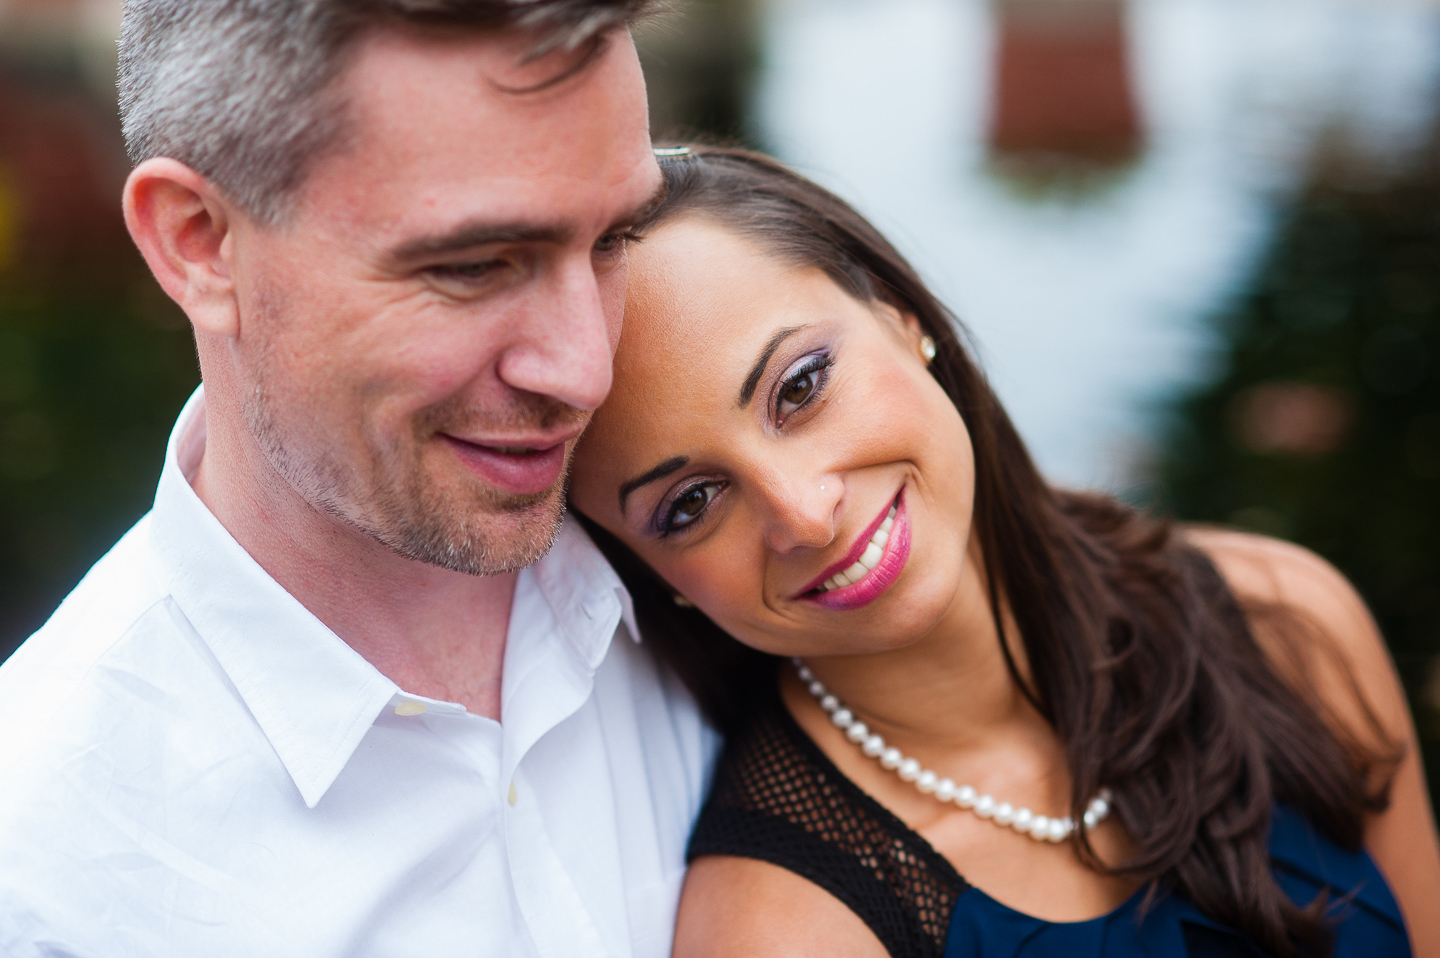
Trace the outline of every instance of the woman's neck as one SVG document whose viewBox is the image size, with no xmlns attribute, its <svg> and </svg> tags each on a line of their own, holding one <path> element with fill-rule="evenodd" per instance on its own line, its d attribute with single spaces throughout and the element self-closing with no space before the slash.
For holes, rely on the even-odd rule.
<svg viewBox="0 0 1440 958">
<path fill-rule="evenodd" d="M 972 543 L 956 598 L 931 634 L 905 648 L 863 655 L 818 657 L 805 660 L 819 679 L 871 728 L 899 747 L 927 752 L 972 749 L 987 751 L 1001 740 L 1054 738 L 1053 730 L 1020 690 L 1006 665 L 988 595 L 988 589 L 979 549 Z M 1017 671 L 1028 682 L 1028 665 L 1018 631 L 1002 601 L 1002 622 Z"/>
</svg>

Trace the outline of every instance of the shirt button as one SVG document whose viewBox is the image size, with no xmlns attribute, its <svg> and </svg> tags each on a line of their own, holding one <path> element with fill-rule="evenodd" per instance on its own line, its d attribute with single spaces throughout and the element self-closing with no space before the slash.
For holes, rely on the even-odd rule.
<svg viewBox="0 0 1440 958">
<path fill-rule="evenodd" d="M 394 710 L 395 714 L 402 716 L 416 716 L 426 712 L 426 706 L 421 703 L 413 701 L 405 701 L 395 707 Z"/>
<path fill-rule="evenodd" d="M 517 804 L 518 798 L 516 787 L 513 779 L 512 779 L 509 786 L 508 797 L 508 803 L 513 806 Z"/>
</svg>

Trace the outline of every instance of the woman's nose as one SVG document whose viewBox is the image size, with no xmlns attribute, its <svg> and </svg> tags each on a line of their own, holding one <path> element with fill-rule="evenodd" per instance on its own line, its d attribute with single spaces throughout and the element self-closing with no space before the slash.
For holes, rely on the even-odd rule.
<svg viewBox="0 0 1440 958">
<path fill-rule="evenodd" d="M 844 490 L 842 482 L 834 474 L 776 475 L 766 485 L 765 494 L 770 514 L 765 526 L 767 546 L 776 553 L 786 554 L 798 548 L 821 548 L 829 545 L 835 537 L 835 515 Z"/>
</svg>

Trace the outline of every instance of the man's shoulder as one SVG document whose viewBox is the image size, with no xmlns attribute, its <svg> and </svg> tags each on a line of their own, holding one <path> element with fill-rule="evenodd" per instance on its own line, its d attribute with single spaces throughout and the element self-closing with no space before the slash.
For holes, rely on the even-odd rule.
<svg viewBox="0 0 1440 958">
<path fill-rule="evenodd" d="M 149 541 L 149 515 L 141 519 L 92 567 L 40 629 L 30 637 L 0 668 L 0 705 L 17 690 L 10 688 L 20 681 L 33 682 L 37 672 L 70 668 L 84 660 L 93 660 L 122 637 L 166 594 L 157 576 Z"/>
<path fill-rule="evenodd" d="M 0 727 L 9 730 L 0 739 L 0 770 L 6 767 L 51 729 L 75 716 L 76 700 L 94 688 L 105 662 L 128 642 L 144 642 L 154 631 L 174 631 L 164 606 L 166 597 L 150 549 L 148 516 L 134 526 L 92 568 L 46 622 L 0 668 Z"/>
<path fill-rule="evenodd" d="M 7 848 L 0 879 L 0 952 L 8 953 L 30 942 L 29 933 L 50 935 L 71 926 L 82 937 L 96 902 L 119 893 L 105 883 L 114 872 L 100 861 L 145 861 L 149 845 L 166 846 L 167 782 L 231 756 L 185 744 L 194 736 L 202 705 L 218 711 L 223 688 L 201 645 L 168 595 L 149 545 L 149 522 L 143 518 L 87 574 L 50 618 L 0 669 L 0 815 L 0 846 Z M 114 954 L 154 953 L 155 949 L 114 940 Z"/>
</svg>

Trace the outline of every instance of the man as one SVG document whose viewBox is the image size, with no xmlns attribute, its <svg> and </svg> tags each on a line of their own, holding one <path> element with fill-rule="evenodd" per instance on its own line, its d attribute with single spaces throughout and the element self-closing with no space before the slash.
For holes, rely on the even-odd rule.
<svg viewBox="0 0 1440 958">
<path fill-rule="evenodd" d="M 0 953 L 11 956 L 667 955 L 688 827 L 701 799 L 712 742 L 689 699 L 637 649 L 618 579 L 563 511 L 563 483 L 572 444 L 607 391 L 624 296 L 626 236 L 657 202 L 661 181 L 649 144 L 643 82 L 626 22 L 644 11 L 638 0 L 129 0 L 121 42 L 121 108 L 135 168 L 123 192 L 127 225 L 160 283 L 192 319 L 204 383 L 176 423 L 153 511 L 124 537 L 0 674 Z"/>
</svg>

